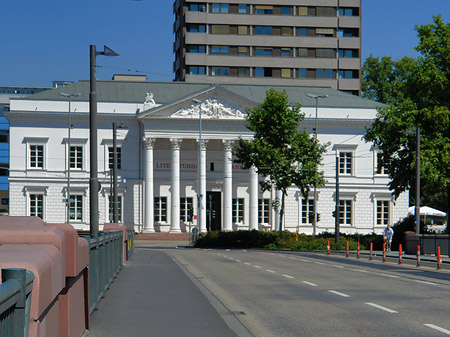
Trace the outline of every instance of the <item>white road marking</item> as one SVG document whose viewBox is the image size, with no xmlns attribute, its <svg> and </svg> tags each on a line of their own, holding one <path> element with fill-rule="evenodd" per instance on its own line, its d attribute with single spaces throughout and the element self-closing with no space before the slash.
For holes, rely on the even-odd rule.
<svg viewBox="0 0 450 337">
<path fill-rule="evenodd" d="M 368 271 L 360 269 L 351 269 L 354 271 L 363 272 L 364 273 L 368 273 Z"/>
<path fill-rule="evenodd" d="M 387 274 L 380 274 L 380 276 L 384 276 L 394 278 L 399 278 L 399 276 Z"/>
<path fill-rule="evenodd" d="M 252 265 L 248 262 L 244 262 L 244 264 L 248 265 Z"/>
<path fill-rule="evenodd" d="M 231 249 L 226 249 L 227 252 L 231 251 L 229 250 Z"/>
<path fill-rule="evenodd" d="M 384 307 L 380 305 L 376 305 L 378 304 L 368 302 L 367 304 L 366 302 L 366 304 L 379 309 L 382 310 L 383 310 L 390 313 L 398 313 L 397 311 Z"/>
<path fill-rule="evenodd" d="M 275 273 L 275 271 L 268 269 L 265 270 L 272 273 Z"/>
<path fill-rule="evenodd" d="M 321 265 L 327 265 L 325 263 L 319 262 L 318 263 L 317 261 L 313 263 Z"/>
<path fill-rule="evenodd" d="M 446 329 L 440 327 L 433 324 L 423 324 L 428 327 L 436 330 L 448 335 L 450 335 L 450 331 Z"/>
<path fill-rule="evenodd" d="M 304 283 L 311 286 L 315 287 L 318 285 L 307 281 L 301 281 Z"/>
<path fill-rule="evenodd" d="M 427 281 L 417 280 L 413 280 L 416 282 L 425 284 L 430 285 L 437 285 L 439 284 Z"/>
<path fill-rule="evenodd" d="M 263 268 L 261 266 L 255 265 L 253 266 L 256 268 Z"/>
<path fill-rule="evenodd" d="M 241 260 L 234 260 L 237 262 L 241 262 Z"/>
<path fill-rule="evenodd" d="M 344 269 L 344 266 L 338 265 L 330 265 L 333 267 Z"/>
<path fill-rule="evenodd" d="M 352 297 L 351 296 L 337 291 L 331 290 L 328 291 L 330 292 L 337 295 L 348 298 L 348 297 Z"/>
<path fill-rule="evenodd" d="M 283 274 L 282 276 L 288 278 L 293 279 L 295 278 L 289 275 Z"/>
<path fill-rule="evenodd" d="M 299 259 L 303 262 L 308 262 L 308 263 L 312 261 L 310 261 L 305 259 Z"/>
</svg>

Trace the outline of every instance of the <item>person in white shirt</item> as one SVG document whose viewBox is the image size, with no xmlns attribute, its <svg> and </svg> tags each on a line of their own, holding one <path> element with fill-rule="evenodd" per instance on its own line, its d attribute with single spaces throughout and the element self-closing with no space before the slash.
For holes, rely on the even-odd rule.
<svg viewBox="0 0 450 337">
<path fill-rule="evenodd" d="M 393 239 L 394 232 L 392 228 L 391 229 L 389 223 L 385 229 L 384 228 L 383 235 L 383 240 L 386 244 L 386 251 L 390 251 L 391 249 L 392 237 Z"/>
</svg>

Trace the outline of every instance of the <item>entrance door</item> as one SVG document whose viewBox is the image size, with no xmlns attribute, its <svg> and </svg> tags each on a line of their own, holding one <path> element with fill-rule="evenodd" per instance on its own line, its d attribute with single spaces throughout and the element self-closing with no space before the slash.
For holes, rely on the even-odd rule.
<svg viewBox="0 0 450 337">
<path fill-rule="evenodd" d="M 207 230 L 220 231 L 221 229 L 221 192 L 207 192 L 206 205 L 206 220 Z"/>
</svg>

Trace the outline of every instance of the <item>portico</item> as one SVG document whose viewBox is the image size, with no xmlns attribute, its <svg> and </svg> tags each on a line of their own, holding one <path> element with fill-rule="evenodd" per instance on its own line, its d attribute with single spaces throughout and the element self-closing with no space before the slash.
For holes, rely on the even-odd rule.
<svg viewBox="0 0 450 337">
<path fill-rule="evenodd" d="M 252 229 L 258 229 L 258 176 L 255 169 L 246 170 L 240 165 L 233 164 L 232 149 L 239 138 L 250 138 L 251 134 L 245 127 L 245 114 L 236 108 L 230 108 L 219 101 L 216 94 L 212 99 L 210 92 L 199 104 L 189 100 L 177 107 L 157 107 L 144 112 L 139 117 L 144 125 L 145 166 L 144 191 L 145 199 L 144 220 L 144 232 L 167 231 L 174 233 L 185 231 L 186 215 L 186 206 L 192 202 L 195 214 L 193 225 L 197 225 L 198 214 L 202 217 L 200 232 L 206 232 L 212 219 L 220 223 L 220 230 L 229 231 L 242 226 Z M 233 199 L 239 199 L 239 191 L 248 190 L 248 201 L 244 203 L 246 205 L 244 222 L 234 221 L 233 216 Z M 165 219 L 155 212 L 154 198 L 167 197 L 167 205 L 162 204 L 158 212 L 167 212 Z M 202 113 L 203 124 L 200 151 L 195 151 L 199 145 L 199 113 Z M 220 207 L 217 213 L 212 207 L 211 192 L 220 197 L 218 204 L 213 207 Z M 158 125 L 165 124 L 165 130 L 156 129 L 153 121 L 158 118 Z M 167 158 L 167 147 L 170 147 L 170 158 Z M 154 181 L 155 171 L 157 171 L 159 179 Z M 198 166 L 200 152 L 202 167 Z M 235 107 L 236 103 L 226 102 Z M 199 195 L 203 196 L 201 200 L 199 205 Z M 198 185 L 202 190 L 198 192 Z M 235 208 L 235 213 L 240 211 Z"/>
</svg>

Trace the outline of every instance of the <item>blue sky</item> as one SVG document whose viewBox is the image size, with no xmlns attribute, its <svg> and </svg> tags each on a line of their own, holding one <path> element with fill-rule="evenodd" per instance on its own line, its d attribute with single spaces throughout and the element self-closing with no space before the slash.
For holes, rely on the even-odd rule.
<svg viewBox="0 0 450 337">
<path fill-rule="evenodd" d="M 0 85 L 27 86 L 51 86 L 52 80 L 66 80 L 75 81 L 89 78 L 89 44 L 95 44 L 100 51 L 105 43 L 118 52 L 120 57 L 97 57 L 97 64 L 103 66 L 97 70 L 97 78 L 102 79 L 110 79 L 114 73 L 133 73 L 126 70 L 138 70 L 144 72 L 149 80 L 160 81 L 169 81 L 173 80 L 172 67 L 174 59 L 172 48 L 174 39 L 172 31 L 173 18 L 172 9 L 172 0 L 26 0 L 0 0 L 0 13 L 2 13 L 2 25 L 0 61 Z M 414 25 L 431 23 L 433 15 L 441 13 L 445 22 L 450 22 L 450 5 L 448 0 L 363 0 L 362 33 L 363 59 L 370 55 L 379 56 L 389 55 L 396 59 L 406 56 L 418 56 L 412 49 L 418 42 Z"/>
</svg>

